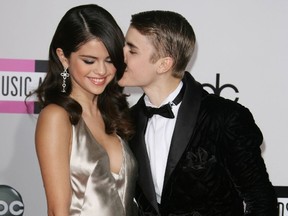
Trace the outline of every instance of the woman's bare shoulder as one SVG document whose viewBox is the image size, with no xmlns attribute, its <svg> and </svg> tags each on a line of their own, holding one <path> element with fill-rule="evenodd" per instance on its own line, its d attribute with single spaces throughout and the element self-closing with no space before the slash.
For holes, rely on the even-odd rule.
<svg viewBox="0 0 288 216">
<path fill-rule="evenodd" d="M 54 104 L 50 104 L 46 106 L 40 111 L 39 116 L 51 117 L 55 118 L 53 117 L 60 118 L 66 118 L 68 117 L 69 119 L 69 116 L 66 110 L 62 107 L 58 105 Z"/>
<path fill-rule="evenodd" d="M 49 104 L 41 110 L 38 117 L 38 121 L 42 121 L 43 120 L 46 122 L 51 122 L 51 121 L 55 123 L 56 122 L 61 122 L 66 123 L 70 122 L 69 117 L 69 113 L 62 107 L 58 105 L 54 104 Z"/>
<path fill-rule="evenodd" d="M 46 130 L 50 128 L 50 129 L 54 129 L 53 132 L 56 128 L 62 131 L 65 130 L 65 128 L 69 130 L 71 128 L 71 124 L 68 112 L 62 107 L 58 105 L 54 104 L 50 104 L 43 108 L 39 114 L 37 124 L 37 128 L 45 128 Z"/>
</svg>

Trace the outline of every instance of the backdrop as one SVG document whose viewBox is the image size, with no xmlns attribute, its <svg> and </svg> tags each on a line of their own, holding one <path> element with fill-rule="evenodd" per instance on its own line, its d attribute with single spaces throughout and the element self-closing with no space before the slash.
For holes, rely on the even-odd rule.
<svg viewBox="0 0 288 216">
<path fill-rule="evenodd" d="M 64 13 L 73 6 L 86 3 L 96 3 L 107 9 L 115 17 L 124 33 L 128 29 L 131 14 L 145 10 L 158 9 L 172 10 L 180 13 L 186 17 L 192 25 L 195 31 L 197 39 L 196 52 L 187 69 L 209 91 L 230 99 L 235 100 L 249 108 L 264 135 L 264 142 L 262 146 L 263 154 L 271 180 L 277 191 L 279 197 L 280 215 L 288 215 L 288 189 L 287 157 L 288 149 L 288 103 L 287 99 L 288 63 L 288 0 L 217 0 L 180 0 L 176 1 L 154 0 L 123 0 L 119 1 L 107 0 L 89 1 L 81 0 L 51 0 L 47 1 L 31 0 L 0 0 L 0 139 L 0 215 L 18 215 L 37 216 L 46 214 L 46 205 L 45 196 L 34 146 L 34 132 L 37 114 L 28 115 L 22 102 L 29 90 L 36 87 L 45 75 L 45 69 L 50 41 L 57 25 Z M 130 93 L 129 104 L 133 105 L 142 93 L 140 89 L 130 88 L 124 90 Z M 36 113 L 31 101 L 31 111 Z M 7 194 L 15 194 L 9 197 Z"/>
</svg>

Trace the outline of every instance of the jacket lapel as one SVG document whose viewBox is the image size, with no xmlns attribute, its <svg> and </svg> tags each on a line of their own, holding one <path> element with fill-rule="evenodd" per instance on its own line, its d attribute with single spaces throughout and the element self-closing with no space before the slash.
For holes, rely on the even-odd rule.
<svg viewBox="0 0 288 216">
<path fill-rule="evenodd" d="M 174 131 L 171 142 L 167 163 L 165 174 L 163 192 L 164 192 L 165 187 L 168 180 L 185 150 L 193 133 L 201 103 L 202 93 L 202 87 L 200 83 L 196 82 L 192 76 L 187 72 L 186 72 L 184 77 L 182 81 L 186 87 L 182 102 L 179 109 Z"/>
<path fill-rule="evenodd" d="M 139 174 L 138 179 L 138 184 L 141 188 L 146 198 L 150 201 L 152 206 L 154 207 L 157 212 L 159 212 L 153 181 L 150 167 L 150 163 L 146 147 L 145 140 L 145 133 L 147 125 L 148 119 L 146 115 L 145 117 L 144 111 L 145 101 L 144 103 L 143 95 L 138 102 L 133 108 L 134 118 L 137 119 L 136 124 L 136 133 L 131 143 L 132 143 L 131 148 L 134 154 L 137 159 L 138 163 Z"/>
<path fill-rule="evenodd" d="M 196 122 L 201 102 L 202 94 L 202 87 L 200 83 L 196 82 L 190 73 L 186 72 L 182 81 L 186 85 L 186 89 L 184 95 L 178 114 L 175 127 L 172 138 L 165 175 L 163 193 L 164 194 L 166 183 L 181 157 L 192 135 Z M 144 108 L 145 104 L 143 95 L 132 109 L 132 111 L 136 120 L 136 133 L 132 141 L 130 146 L 134 154 L 138 161 L 139 175 L 138 180 L 138 184 L 149 201 L 156 211 L 159 212 L 151 171 L 149 158 L 147 152 L 145 141 L 145 133 L 148 119 L 144 113 Z"/>
</svg>

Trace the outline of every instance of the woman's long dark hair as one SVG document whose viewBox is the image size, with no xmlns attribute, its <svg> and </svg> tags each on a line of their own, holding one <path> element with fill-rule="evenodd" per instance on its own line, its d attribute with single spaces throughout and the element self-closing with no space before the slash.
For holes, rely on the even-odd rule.
<svg viewBox="0 0 288 216">
<path fill-rule="evenodd" d="M 64 108 L 70 114 L 70 120 L 72 124 L 77 124 L 82 114 L 82 108 L 78 102 L 69 97 L 72 89 L 70 77 L 66 79 L 66 93 L 62 93 L 62 78 L 60 74 L 64 69 L 56 53 L 56 48 L 61 48 L 66 58 L 69 58 L 72 52 L 76 52 L 83 44 L 93 39 L 97 39 L 103 42 L 108 52 L 112 62 L 116 69 L 116 74 L 113 80 L 108 84 L 103 93 L 98 96 L 97 106 L 102 114 L 105 124 L 106 133 L 110 134 L 115 132 L 124 138 L 129 139 L 133 132 L 133 127 L 129 115 L 129 110 L 128 103 L 126 99 L 127 95 L 123 94 L 123 88 L 119 86 L 117 82 L 122 76 L 125 68 L 124 59 L 123 48 L 125 40 L 122 31 L 110 13 L 98 5 L 90 4 L 75 7 L 69 10 L 62 18 L 56 30 L 50 45 L 49 54 L 49 63 L 47 75 L 36 91 L 34 92 L 37 96 L 40 104 L 42 108 L 49 104 L 54 103 Z"/>
</svg>

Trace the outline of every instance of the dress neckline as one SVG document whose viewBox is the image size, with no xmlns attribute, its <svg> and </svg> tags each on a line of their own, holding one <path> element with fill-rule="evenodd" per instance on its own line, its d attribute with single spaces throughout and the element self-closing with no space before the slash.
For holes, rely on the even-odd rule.
<svg viewBox="0 0 288 216">
<path fill-rule="evenodd" d="M 116 135 L 117 137 L 120 142 L 121 146 L 122 154 L 122 161 L 120 169 L 118 173 L 113 172 L 109 169 L 111 174 L 112 174 L 115 179 L 119 179 L 121 175 L 122 171 L 124 168 L 125 161 L 125 157 L 124 144 L 122 139 L 117 133 Z M 110 158 L 105 148 L 96 140 L 91 131 L 87 125 L 85 121 L 81 115 L 81 119 L 85 128 L 91 137 L 98 146 L 104 151 L 107 156 L 109 160 L 109 168 L 110 166 Z"/>
</svg>

